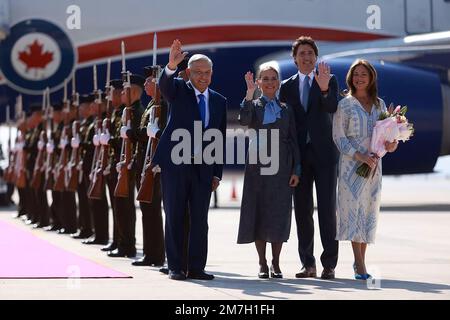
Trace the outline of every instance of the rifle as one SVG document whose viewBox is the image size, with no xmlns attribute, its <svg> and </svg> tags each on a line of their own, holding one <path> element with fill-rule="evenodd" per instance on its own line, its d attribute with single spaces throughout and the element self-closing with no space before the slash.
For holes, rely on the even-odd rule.
<svg viewBox="0 0 450 320">
<path fill-rule="evenodd" d="M 79 148 L 80 147 L 72 148 L 70 160 L 66 167 L 65 176 L 65 186 L 67 191 L 75 192 L 78 188 L 79 180 L 79 173 L 80 175 L 78 164 L 80 159 Z M 72 133 L 73 139 L 79 139 L 80 125 L 79 120 L 75 120 L 72 125 Z"/>
<path fill-rule="evenodd" d="M 27 157 L 27 152 L 22 149 L 18 151 L 18 160 L 16 164 L 16 187 L 19 188 L 25 188 L 27 185 L 27 177 L 26 170 L 25 166 Z"/>
<path fill-rule="evenodd" d="M 105 189 L 104 172 L 108 162 L 109 146 L 108 144 L 100 144 L 100 153 L 98 159 L 95 163 L 94 171 L 91 173 L 92 177 L 91 183 L 88 190 L 88 198 L 101 200 Z M 109 134 L 110 127 L 111 121 L 111 116 L 112 112 L 110 104 L 112 99 L 112 88 L 110 85 L 110 71 L 111 61 L 112 60 L 108 59 L 107 70 L 107 79 L 105 88 L 108 93 L 107 99 L 106 112 L 107 114 L 105 118 L 102 123 L 102 134 Z M 99 116 L 101 116 L 101 113 L 99 109 Z"/>
<path fill-rule="evenodd" d="M 52 190 L 60 192 L 64 191 L 65 185 L 65 169 L 67 165 L 68 161 L 68 150 L 67 145 L 70 133 L 71 128 L 69 123 L 70 119 L 69 120 L 70 112 L 70 101 L 66 100 L 64 102 L 64 110 L 63 108 L 64 116 L 64 127 L 61 136 L 60 143 L 58 147 L 61 148 L 61 153 L 57 164 L 55 168 L 54 177 L 55 182 Z"/>
<path fill-rule="evenodd" d="M 45 177 L 44 190 L 52 190 L 54 186 L 54 177 L 52 173 L 54 161 L 54 151 L 49 153 L 47 149 L 46 155 L 45 166 Z M 46 127 L 47 133 L 47 143 L 54 147 L 53 130 L 53 109 L 49 103 L 48 115 Z"/>
<path fill-rule="evenodd" d="M 5 182 L 10 183 L 14 180 L 12 180 L 12 175 L 14 171 L 13 169 L 13 165 L 15 160 L 15 151 L 11 149 L 11 133 L 10 112 L 10 107 L 11 106 L 7 105 L 6 114 L 6 120 L 8 127 L 8 165 L 4 172 L 3 177 L 5 181 Z"/>
<path fill-rule="evenodd" d="M 70 159 L 68 163 L 65 168 L 64 181 L 64 185 L 67 191 L 73 192 L 77 191 L 79 182 L 79 169 L 78 164 L 80 156 L 79 147 L 72 147 Z M 76 110 L 76 115 L 75 119 L 72 124 L 72 139 L 79 139 L 80 130 L 79 111 L 78 107 L 79 105 L 79 97 L 76 91 L 75 72 L 72 79 L 72 105 Z M 64 97 L 67 98 L 67 83 L 65 80 L 64 93 Z"/>
<path fill-rule="evenodd" d="M 16 157 L 17 161 L 14 164 L 14 173 L 15 183 L 17 188 L 25 188 L 27 185 L 27 175 L 25 167 L 27 158 L 27 152 L 23 149 L 25 141 L 25 135 L 24 137 L 25 128 L 24 131 L 20 131 L 20 133 L 17 138 L 16 146 L 21 146 L 16 152 Z M 16 101 L 16 114 L 19 119 L 20 117 L 23 124 L 25 121 L 25 114 L 22 107 L 22 97 L 23 96 L 19 95 Z"/>
<path fill-rule="evenodd" d="M 123 138 L 122 141 L 120 160 L 118 164 L 119 168 L 117 183 L 114 192 L 114 197 L 129 197 L 129 167 L 131 163 L 132 153 L 132 147 L 131 142 L 128 138 Z M 127 76 L 126 77 L 127 81 L 124 81 L 124 89 L 126 89 L 128 101 L 128 106 L 124 108 L 122 116 L 122 125 L 129 126 L 131 125 L 131 93 L 130 72 L 123 73 L 123 77 Z"/>
<path fill-rule="evenodd" d="M 38 148 L 38 152 L 33 170 L 31 182 L 31 187 L 36 190 L 40 188 L 42 181 L 43 170 L 45 170 L 44 165 L 44 157 L 46 141 L 47 140 L 45 130 L 41 130 L 39 137 Z M 46 103 L 47 92 L 49 89 L 47 88 L 43 93 L 43 100 L 42 107 L 45 111 L 44 119 L 47 119 L 49 117 L 48 106 Z"/>
<path fill-rule="evenodd" d="M 153 197 L 154 184 L 154 180 L 155 175 L 152 171 L 151 165 L 151 161 L 156 150 L 159 139 L 149 137 L 147 144 L 143 167 L 141 175 L 140 187 L 137 196 L 137 200 L 141 202 L 152 203 Z M 153 80 L 155 87 L 155 91 L 154 104 L 151 108 L 150 112 L 149 123 L 153 121 L 157 118 L 161 120 L 161 103 L 160 92 L 157 86 L 157 81 L 160 69 L 159 66 L 153 66 Z"/>
</svg>

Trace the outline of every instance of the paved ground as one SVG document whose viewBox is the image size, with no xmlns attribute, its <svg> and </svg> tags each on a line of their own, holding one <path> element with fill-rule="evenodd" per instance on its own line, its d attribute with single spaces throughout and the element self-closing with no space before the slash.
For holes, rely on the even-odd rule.
<svg viewBox="0 0 450 320">
<path fill-rule="evenodd" d="M 450 299 L 450 176 L 444 172 L 439 174 L 384 178 L 383 209 L 380 218 L 376 243 L 368 248 L 368 261 L 369 271 L 377 280 L 370 283 L 352 280 L 352 251 L 349 243 L 341 241 L 339 262 L 336 270 L 337 279 L 330 281 L 318 279 L 296 279 L 294 275 L 299 271 L 300 265 L 296 249 L 297 243 L 295 226 L 292 227 L 291 238 L 284 247 L 281 258 L 281 267 L 285 278 L 278 280 L 262 280 L 257 278 L 258 267 L 256 250 L 253 245 L 237 245 L 236 240 L 239 218 L 239 201 L 231 200 L 232 180 L 236 181 L 238 198 L 241 182 L 237 175 L 227 175 L 219 195 L 219 203 L 226 208 L 210 210 L 209 254 L 207 270 L 217 275 L 215 281 L 174 281 L 159 273 L 156 268 L 131 266 L 131 260 L 126 258 L 109 258 L 99 250 L 100 246 L 87 246 L 69 237 L 39 230 L 31 230 L 19 220 L 11 218 L 14 208 L 0 211 L 0 219 L 9 221 L 60 247 L 132 276 L 132 279 L 84 279 L 26 280 L 0 279 L 0 299 L 162 299 L 166 300 L 191 299 L 197 300 L 218 299 L 232 300 L 287 299 Z M 140 214 L 138 209 L 137 239 L 138 248 L 142 248 Z M 320 239 L 316 234 L 316 258 L 320 255 Z M 0 259 L 8 259 L 0 253 Z"/>
</svg>

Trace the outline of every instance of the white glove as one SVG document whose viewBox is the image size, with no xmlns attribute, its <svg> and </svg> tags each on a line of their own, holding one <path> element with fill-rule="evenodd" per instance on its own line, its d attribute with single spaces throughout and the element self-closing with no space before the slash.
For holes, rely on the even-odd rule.
<svg viewBox="0 0 450 320">
<path fill-rule="evenodd" d="M 78 148 L 79 148 L 80 142 L 79 138 L 77 135 L 75 138 L 74 136 L 71 140 L 71 147 L 75 149 Z"/>
<path fill-rule="evenodd" d="M 96 147 L 100 145 L 100 139 L 98 135 L 96 133 L 93 137 L 93 143 L 95 147 L 96 145 Z"/>
<path fill-rule="evenodd" d="M 107 165 L 103 171 L 103 175 L 106 176 L 110 174 L 111 166 L 112 165 L 108 165 L 108 167 Z"/>
<path fill-rule="evenodd" d="M 159 118 L 154 118 L 156 119 L 152 122 L 149 122 L 147 126 L 147 134 L 149 138 L 155 138 L 158 131 L 160 130 L 158 124 Z"/>
<path fill-rule="evenodd" d="M 100 144 L 103 145 L 107 145 L 109 144 L 110 136 L 109 131 L 105 132 L 107 133 L 102 133 L 100 136 Z"/>
<path fill-rule="evenodd" d="M 131 127 L 126 126 L 122 126 L 120 130 L 120 134 L 121 138 L 126 139 L 128 139 L 128 137 L 126 133 L 130 128 Z"/>
<path fill-rule="evenodd" d="M 160 169 L 159 165 L 155 165 L 152 170 L 152 171 L 154 174 L 154 175 L 161 172 L 161 167 Z"/>
<path fill-rule="evenodd" d="M 122 162 L 118 162 L 116 165 L 116 169 L 117 173 L 120 173 L 121 169 L 121 168 L 123 164 Z"/>
<path fill-rule="evenodd" d="M 68 142 L 67 138 L 63 138 L 60 140 L 59 147 L 61 149 L 63 149 L 67 146 Z"/>
<path fill-rule="evenodd" d="M 47 153 L 51 153 L 50 154 L 54 152 L 54 144 L 51 142 L 47 142 L 46 147 L 46 148 Z"/>
<path fill-rule="evenodd" d="M 45 146 L 45 143 L 42 141 L 38 141 L 37 147 L 39 151 L 43 150 Z"/>
<path fill-rule="evenodd" d="M 17 142 L 14 147 L 15 149 L 15 151 L 21 151 L 23 149 L 24 145 L 24 143 L 22 142 Z"/>
</svg>

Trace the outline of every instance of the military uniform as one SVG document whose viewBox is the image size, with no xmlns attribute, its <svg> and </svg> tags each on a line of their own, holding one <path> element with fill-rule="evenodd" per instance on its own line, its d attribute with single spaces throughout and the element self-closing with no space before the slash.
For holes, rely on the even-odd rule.
<svg viewBox="0 0 450 320">
<path fill-rule="evenodd" d="M 109 132 L 110 136 L 109 145 L 110 145 L 109 152 L 109 156 L 107 168 L 108 168 L 109 174 L 106 175 L 106 181 L 107 187 L 111 201 L 111 205 L 113 214 L 113 239 L 111 243 L 106 247 L 101 250 L 105 251 L 112 251 L 117 249 L 118 243 L 118 227 L 117 212 L 116 203 L 114 195 L 114 191 L 117 184 L 117 180 L 118 174 L 116 170 L 116 164 L 120 161 L 121 145 L 122 141 L 120 137 L 121 119 L 122 113 L 125 106 L 121 105 L 120 107 L 112 112 Z"/>
<path fill-rule="evenodd" d="M 106 196 L 104 192 L 101 199 L 89 199 L 90 209 L 93 221 L 95 237 L 84 242 L 86 244 L 107 244 L 109 239 L 109 227 L 108 222 L 109 208 Z M 89 183 L 89 175 L 91 171 L 95 151 L 95 147 L 93 143 L 93 138 L 95 134 L 95 125 L 96 121 L 92 121 L 87 130 L 83 144 L 84 153 L 83 166 L 84 178 L 88 185 Z"/>
<path fill-rule="evenodd" d="M 78 201 L 78 212 L 79 210 L 78 220 L 79 232 L 72 237 L 79 239 L 83 239 L 88 238 L 93 235 L 92 224 L 92 213 L 89 204 L 89 200 L 87 194 L 89 183 L 89 178 L 84 169 L 84 161 L 89 161 L 86 156 L 86 148 L 85 142 L 89 126 L 93 123 L 93 117 L 88 117 L 87 119 L 83 119 L 80 124 L 79 138 L 80 140 L 79 150 L 79 154 L 81 161 L 82 165 L 79 172 L 81 182 L 79 184 L 77 189 Z"/>
<path fill-rule="evenodd" d="M 27 224 L 37 224 L 39 221 L 39 212 L 38 208 L 37 199 L 34 191 L 30 185 L 31 179 L 33 172 L 37 154 L 37 145 L 38 139 L 37 128 L 33 128 L 35 129 L 28 130 L 25 136 L 25 141 L 23 149 L 27 153 L 25 166 L 27 179 L 27 185 L 24 191 L 25 197 L 25 208 L 27 215 Z"/>
<path fill-rule="evenodd" d="M 125 256 L 132 257 L 136 256 L 136 249 L 135 245 L 136 241 L 135 236 L 136 212 L 135 203 L 135 193 L 134 189 L 136 184 L 136 169 L 138 165 L 135 158 L 132 161 L 132 165 L 129 171 L 129 179 L 128 183 L 129 187 L 129 194 L 127 198 L 123 197 L 114 197 L 118 227 L 118 249 L 107 254 L 112 257 L 121 257 Z M 130 128 L 127 132 L 127 135 L 132 145 L 132 150 L 135 149 L 138 137 L 139 126 L 143 111 L 143 107 L 139 99 L 130 105 L 131 111 L 131 124 Z M 120 127 L 118 133 L 120 137 Z"/>
<path fill-rule="evenodd" d="M 64 190 L 62 192 L 60 206 L 59 210 L 62 214 L 63 230 L 59 230 L 59 233 L 70 234 L 76 233 L 78 228 L 77 213 L 77 209 L 75 193 L 76 192 Z M 68 128 L 67 133 L 68 131 L 67 139 L 68 143 L 65 147 L 65 152 L 67 152 L 67 163 L 69 162 L 72 149 L 70 145 L 70 141 L 72 137 L 72 126 L 74 119 L 68 124 L 63 127 Z M 64 151 L 61 149 L 61 153 Z"/>
<path fill-rule="evenodd" d="M 46 194 L 43 190 L 43 184 L 36 190 L 30 187 L 38 152 L 38 143 L 40 134 L 43 129 L 42 121 L 34 128 L 27 133 L 25 141 L 24 149 L 27 153 L 26 170 L 28 183 L 26 189 L 26 204 L 25 204 L 28 216 L 28 220 L 27 223 L 32 224 L 36 227 L 43 227 L 49 224 L 48 206 Z M 32 105 L 29 110 L 33 113 L 34 112 L 41 111 L 42 105 Z"/>
<path fill-rule="evenodd" d="M 61 210 L 62 192 L 51 190 L 52 198 L 52 203 L 49 210 L 52 223 L 51 227 L 47 228 L 48 231 L 55 231 L 63 229 L 63 213 Z M 56 165 L 58 161 L 60 154 L 60 150 L 57 146 L 59 145 L 64 125 L 62 121 L 59 123 L 53 123 L 54 127 L 51 133 L 51 136 L 53 140 L 53 156 L 51 157 L 50 170 L 50 177 L 49 178 L 53 180 L 53 169 Z M 61 110 L 63 104 L 57 105 L 58 110 Z"/>
<path fill-rule="evenodd" d="M 39 220 L 35 227 L 47 227 L 50 223 L 50 215 L 47 196 L 47 193 L 45 189 L 45 179 L 41 179 L 41 182 L 37 189 L 33 189 L 37 207 L 39 218 Z M 36 129 L 35 134 L 37 137 L 36 148 L 36 152 L 40 152 L 37 149 L 37 143 L 39 140 L 40 133 L 44 130 L 44 126 L 41 122 Z M 42 151 L 42 156 L 45 160 L 45 147 Z M 36 158 L 35 163 L 36 165 Z M 43 173 L 38 173 L 41 174 Z"/>
<path fill-rule="evenodd" d="M 135 261 L 133 265 L 150 265 L 163 266 L 165 259 L 165 252 L 164 239 L 163 224 L 161 208 L 161 192 L 160 175 L 156 174 L 154 181 L 154 186 L 152 203 L 140 202 L 140 206 L 142 213 L 143 237 L 143 244 L 144 258 L 139 261 Z M 141 118 L 140 128 L 138 132 L 138 143 L 136 149 L 136 158 L 139 158 L 136 180 L 140 182 L 142 169 L 145 163 L 146 149 L 148 143 L 147 126 L 150 119 L 151 109 L 154 104 L 154 99 L 149 103 Z M 157 134 L 158 139 L 166 124 L 167 118 L 167 103 L 161 99 L 161 115 L 158 122 L 160 130 Z"/>
</svg>

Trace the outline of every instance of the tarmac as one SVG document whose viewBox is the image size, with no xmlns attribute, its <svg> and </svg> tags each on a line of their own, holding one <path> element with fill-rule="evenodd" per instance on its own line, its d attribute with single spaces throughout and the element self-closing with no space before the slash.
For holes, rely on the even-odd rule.
<svg viewBox="0 0 450 320">
<path fill-rule="evenodd" d="M 211 208 L 209 215 L 209 251 L 206 271 L 214 274 L 216 278 L 212 281 L 191 280 L 175 281 L 162 274 L 154 267 L 135 267 L 131 265 L 132 259 L 124 258 L 110 258 L 100 251 L 100 246 L 88 246 L 67 236 L 30 228 L 19 219 L 12 218 L 15 207 L 0 210 L 0 219 L 5 220 L 57 246 L 133 277 L 125 279 L 0 279 L 0 300 L 19 299 L 45 299 L 70 300 L 74 299 L 137 300 L 143 299 L 158 300 L 236 300 L 240 301 L 273 299 L 282 300 L 301 300 L 318 299 L 357 300 L 450 299 L 450 162 L 450 157 L 445 157 L 434 174 L 383 177 L 382 210 L 380 214 L 376 243 L 368 247 L 367 256 L 368 271 L 374 276 L 374 280 L 366 282 L 353 279 L 353 256 L 350 242 L 341 242 L 335 280 L 323 280 L 319 278 L 297 279 L 295 275 L 301 267 L 297 251 L 297 240 L 295 223 L 293 218 L 290 240 L 284 245 L 280 260 L 284 279 L 259 279 L 257 254 L 253 244 L 243 245 L 236 244 L 239 216 L 240 193 L 242 189 L 242 173 L 226 173 L 218 195 L 218 209 Z M 142 231 L 140 210 L 137 210 L 137 224 L 136 235 L 138 251 L 142 255 Z M 319 276 L 322 269 L 320 265 L 321 243 L 316 222 L 315 250 Z M 267 253 L 269 264 L 271 252 L 269 247 Z M 0 259 L 8 259 L 0 253 Z"/>
</svg>

